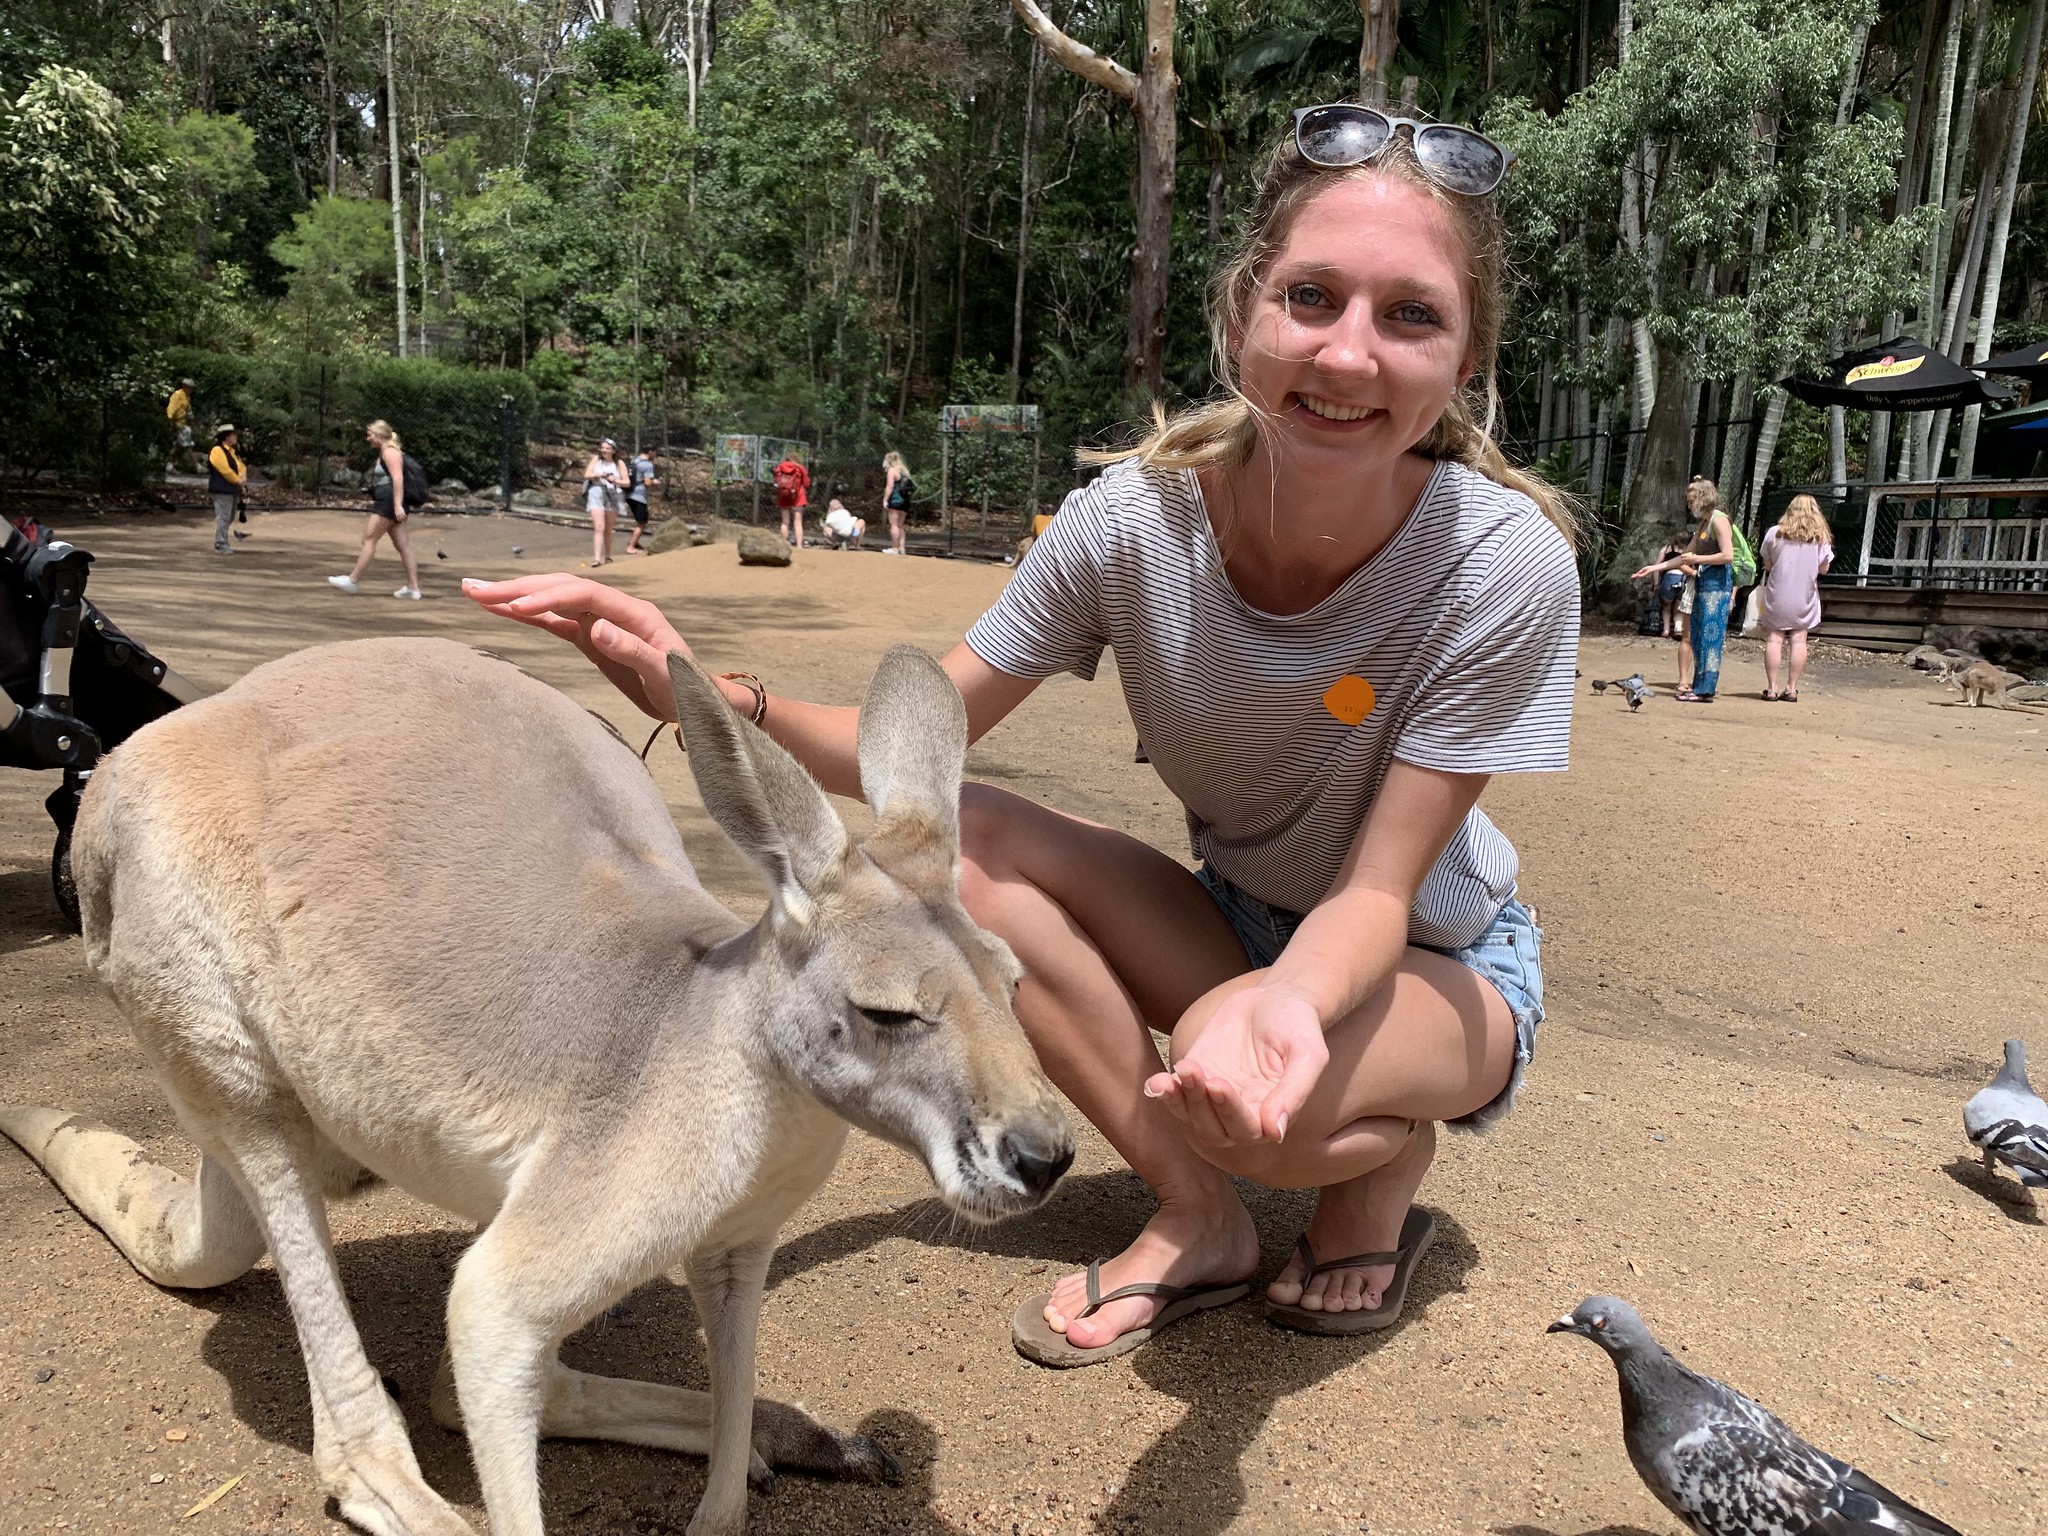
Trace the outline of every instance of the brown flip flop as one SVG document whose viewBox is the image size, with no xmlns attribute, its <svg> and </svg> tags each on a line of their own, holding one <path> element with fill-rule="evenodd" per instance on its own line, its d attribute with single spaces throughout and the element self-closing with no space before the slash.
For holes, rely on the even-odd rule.
<svg viewBox="0 0 2048 1536">
<path fill-rule="evenodd" d="M 1222 1283 L 1183 1287 L 1157 1282 L 1133 1283 L 1103 1295 L 1099 1283 L 1100 1260 L 1088 1266 L 1086 1286 L 1087 1303 L 1075 1320 L 1085 1318 L 1112 1301 L 1139 1296 L 1158 1297 L 1168 1302 L 1148 1325 L 1128 1331 L 1107 1344 L 1085 1349 L 1068 1343 L 1064 1334 L 1054 1330 L 1042 1315 L 1052 1296 L 1048 1291 L 1024 1302 L 1013 1317 L 1013 1345 L 1023 1357 L 1050 1368 L 1071 1368 L 1095 1364 L 1131 1352 L 1169 1326 L 1196 1311 L 1229 1305 L 1249 1295 L 1248 1282 Z"/>
<path fill-rule="evenodd" d="M 1295 1331 L 1328 1336 L 1344 1336 L 1384 1329 L 1399 1321 L 1415 1265 L 1434 1240 L 1436 1223 L 1430 1212 L 1416 1206 L 1409 1211 L 1400 1233 L 1401 1246 L 1396 1251 L 1362 1254 L 1335 1261 L 1317 1262 L 1305 1233 L 1297 1244 L 1306 1269 L 1302 1279 L 1304 1285 L 1316 1275 L 1347 1268 L 1395 1264 L 1395 1272 L 1378 1307 L 1370 1310 L 1323 1311 L 1268 1301 L 1265 1311 L 1270 1322 Z"/>
</svg>

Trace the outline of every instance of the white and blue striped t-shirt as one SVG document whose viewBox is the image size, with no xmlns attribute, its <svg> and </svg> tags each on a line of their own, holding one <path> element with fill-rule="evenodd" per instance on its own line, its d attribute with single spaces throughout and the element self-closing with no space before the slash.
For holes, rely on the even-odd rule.
<svg viewBox="0 0 2048 1536">
<path fill-rule="evenodd" d="M 1302 614 L 1276 615 L 1251 608 L 1228 582 L 1194 473 L 1155 471 L 1126 460 L 1070 496 L 995 605 L 968 631 L 967 644 L 994 668 L 1018 677 L 1093 676 L 1104 646 L 1113 647 L 1128 707 L 1154 768 L 1186 809 L 1194 854 L 1237 886 L 1277 907 L 1306 913 L 1327 896 L 1392 759 L 1459 774 L 1566 769 L 1580 598 L 1575 558 L 1564 537 L 1529 499 L 1452 462 L 1437 465 L 1410 517 L 1381 551 L 1325 600 Z M 1518 859 L 1504 836 L 1475 807 L 1425 880 L 1410 915 L 1409 942 L 1449 950 L 1475 942 L 1514 893 Z M 1364 689 L 1346 677 L 1370 683 L 1371 708 L 1353 724 Z"/>
</svg>

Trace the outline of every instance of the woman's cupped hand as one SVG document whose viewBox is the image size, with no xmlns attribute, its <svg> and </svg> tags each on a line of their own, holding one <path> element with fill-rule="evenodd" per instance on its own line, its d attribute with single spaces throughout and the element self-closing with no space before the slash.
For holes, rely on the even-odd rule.
<svg viewBox="0 0 2048 1536">
<path fill-rule="evenodd" d="M 670 651 L 690 656 L 691 650 L 654 604 L 597 581 L 559 572 L 498 582 L 469 579 L 463 582 L 463 593 L 489 612 L 547 631 L 580 649 L 631 702 L 652 718 L 671 722 L 677 717 L 665 659 Z"/>
<path fill-rule="evenodd" d="M 1236 990 L 1223 999 L 1202 1032 L 1171 1070 L 1153 1075 L 1143 1086 L 1147 1096 L 1159 1100 L 1185 1127 L 1195 1146 L 1222 1148 L 1261 1142 L 1280 1142 L 1326 1066 L 1329 1054 L 1321 1019 L 1310 997 L 1283 987 L 1251 987 Z"/>
</svg>

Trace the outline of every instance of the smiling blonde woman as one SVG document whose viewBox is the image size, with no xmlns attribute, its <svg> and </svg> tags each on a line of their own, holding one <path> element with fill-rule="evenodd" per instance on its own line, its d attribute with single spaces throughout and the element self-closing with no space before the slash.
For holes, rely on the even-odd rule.
<svg viewBox="0 0 2048 1536">
<path fill-rule="evenodd" d="M 1298 1251 L 1265 1293 L 1274 1322 L 1311 1332 L 1352 1333 L 1393 1323 L 1434 1223 L 1415 1203 L 1443 1122 L 1480 1130 L 1510 1109 L 1543 1013 L 1538 929 L 1517 895 L 1516 852 L 1476 805 L 1490 774 L 1565 768 L 1580 601 L 1570 519 L 1563 497 L 1506 462 L 1488 432 L 1501 319 L 1502 226 L 1491 195 L 1510 158 L 1481 135 L 1340 104 L 1305 110 L 1266 168 L 1245 241 L 1211 289 L 1213 333 L 1226 393 L 1169 421 L 1068 500 L 1002 595 L 945 660 L 979 738 L 1056 672 L 1091 678 L 1106 647 L 1155 770 L 1186 807 L 1194 868 L 1124 834 L 983 784 L 965 786 L 961 891 L 971 915 L 1007 940 L 1026 969 L 1016 1008 L 1047 1072 L 1158 1195 L 1159 1211 L 1129 1247 L 1029 1300 L 1012 1322 L 1018 1350 L 1048 1365 L 1085 1365 L 1123 1353 L 1190 1312 L 1242 1298 L 1259 1260 L 1258 1237 L 1230 1176 L 1321 1192 Z M 470 588 L 485 607 L 574 641 L 650 714 L 671 709 L 663 654 L 688 648 L 655 608 L 605 587 L 560 574 Z M 855 712 L 757 693 L 750 679 L 726 684 L 727 695 L 838 793 L 859 794 Z M 1171 1067 L 1160 1060 L 1147 1026 L 1172 1035 Z"/>
</svg>

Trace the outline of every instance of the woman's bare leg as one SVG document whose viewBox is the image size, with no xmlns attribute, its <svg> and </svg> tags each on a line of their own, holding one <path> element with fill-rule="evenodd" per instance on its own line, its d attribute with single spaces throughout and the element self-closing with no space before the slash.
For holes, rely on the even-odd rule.
<svg viewBox="0 0 2048 1536">
<path fill-rule="evenodd" d="M 1694 669 L 1694 660 L 1690 639 L 1690 615 L 1680 614 L 1678 619 L 1679 673 L 1679 686 L 1681 690 L 1690 690 Z"/>
<path fill-rule="evenodd" d="M 419 580 L 417 566 L 410 539 L 410 532 L 405 522 L 394 522 L 390 529 L 390 538 L 400 557 L 405 574 L 406 585 L 410 590 L 419 591 Z"/>
<path fill-rule="evenodd" d="M 975 920 L 1005 938 L 1027 971 L 1015 1007 L 1047 1073 L 1159 1197 L 1160 1208 L 1134 1243 L 1102 1266 L 1104 1290 L 1143 1280 L 1183 1284 L 1243 1279 L 1257 1266 L 1255 1228 L 1224 1173 L 1197 1154 L 1173 1116 L 1141 1086 L 1162 1064 L 1146 1025 L 1167 1031 L 1201 995 L 1248 968 L 1242 946 L 1208 894 L 1184 867 L 1137 840 L 983 784 L 964 786 L 962 897 Z M 1058 1281 L 1047 1316 L 1079 1347 L 1095 1347 L 1148 1322 L 1164 1303 L 1146 1297 L 1117 1302 L 1082 1320 L 1086 1277 L 1076 1273 Z"/>
<path fill-rule="evenodd" d="M 1766 632 L 1765 645 L 1766 693 L 1778 693 L 1778 679 L 1783 653 L 1784 631 L 1771 630 Z"/>
<path fill-rule="evenodd" d="M 1791 632 L 1791 653 L 1789 679 L 1789 692 L 1797 694 L 1802 674 L 1808 661 L 1808 632 L 1802 629 Z"/>
<path fill-rule="evenodd" d="M 1435 1152 L 1435 1121 L 1462 1117 L 1486 1106 L 1505 1088 L 1513 1069 L 1516 1042 L 1513 1015 L 1499 992 L 1470 968 L 1440 953 L 1410 947 L 1394 977 L 1357 1010 L 1327 1030 L 1331 1058 L 1285 1140 L 1211 1155 L 1224 1170 L 1276 1187 L 1320 1187 L 1321 1195 L 1307 1234 L 1313 1251 L 1323 1259 L 1396 1249 L 1401 1227 Z M 1343 1310 L 1376 1307 L 1393 1273 L 1392 1265 L 1334 1271 L 1301 1287 L 1302 1262 L 1297 1254 L 1267 1290 L 1272 1300 L 1314 1309 Z M 1224 997 L 1257 981 L 1256 972 L 1221 985 L 1188 1012 L 1173 1039 L 1176 1060 L 1192 1046 Z"/>
<path fill-rule="evenodd" d="M 376 546 L 386 529 L 396 525 L 392 520 L 374 513 L 367 517 L 358 558 L 350 574 L 351 581 L 360 581 L 373 559 Z"/>
<path fill-rule="evenodd" d="M 906 553 L 906 513 L 899 509 L 890 509 L 888 513 L 891 547 L 900 555 Z"/>
</svg>

